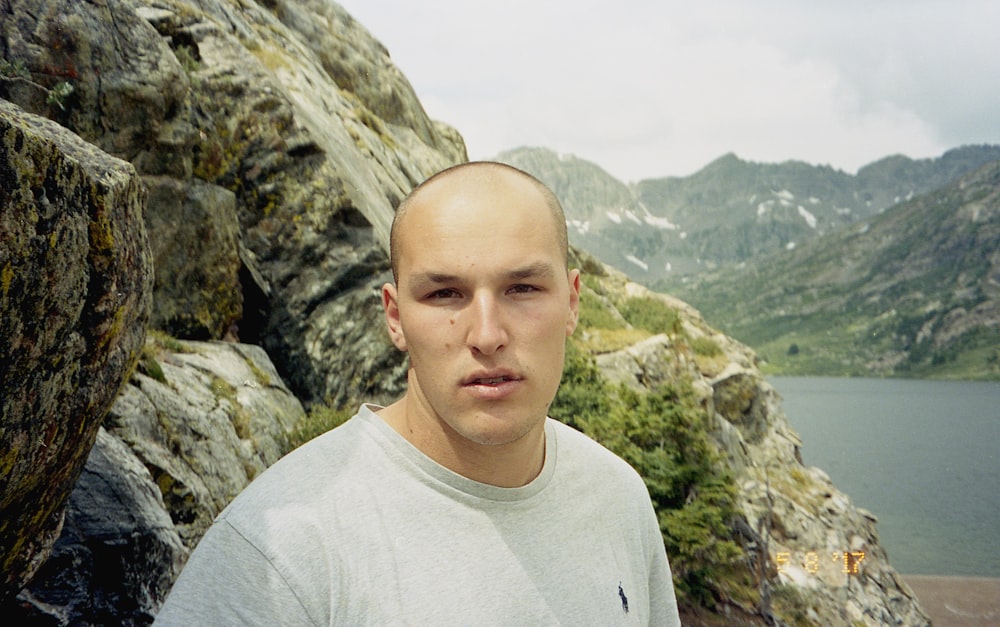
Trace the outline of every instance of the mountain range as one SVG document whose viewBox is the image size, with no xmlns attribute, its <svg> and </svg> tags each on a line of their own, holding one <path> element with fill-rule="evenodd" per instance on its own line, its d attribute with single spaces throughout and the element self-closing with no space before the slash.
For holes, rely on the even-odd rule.
<svg viewBox="0 0 1000 627">
<path fill-rule="evenodd" d="M 724 155 L 690 176 L 649 179 L 626 185 L 591 162 L 543 148 L 520 148 L 499 154 L 497 159 L 533 173 L 555 190 L 565 206 L 573 243 L 643 283 L 667 287 L 681 284 L 685 279 L 722 266 L 742 262 L 783 249 L 789 249 L 879 213 L 896 204 L 940 187 L 961 175 L 1000 158 L 1000 146 L 982 145 L 958 147 L 936 158 L 915 160 L 901 155 L 890 156 L 864 166 L 854 175 L 830 167 L 795 161 L 773 164 L 748 162 L 732 154 Z"/>
<path fill-rule="evenodd" d="M 916 160 L 896 155 L 869 164 L 853 175 L 825 166 L 794 162 L 763 164 L 744 161 L 729 153 L 689 177 L 646 180 L 628 186 L 591 163 L 544 149 L 528 148 L 502 153 L 498 159 L 528 170 L 553 187 L 564 201 L 572 242 L 645 284 L 673 294 L 699 308 L 710 322 L 756 349 L 766 361 L 765 372 L 808 374 L 943 377 L 972 379 L 999 378 L 998 355 L 1000 348 L 1000 146 L 981 145 L 955 148 L 934 159 Z"/>
</svg>

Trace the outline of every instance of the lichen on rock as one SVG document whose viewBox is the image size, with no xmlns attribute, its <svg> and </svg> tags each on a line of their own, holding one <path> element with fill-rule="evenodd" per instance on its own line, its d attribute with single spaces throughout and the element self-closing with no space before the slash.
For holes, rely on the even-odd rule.
<svg viewBox="0 0 1000 627">
<path fill-rule="evenodd" d="M 0 599 L 15 593 L 30 577 L 40 555 L 45 555 L 62 519 L 62 509 L 82 469 L 102 419 L 135 364 L 144 339 L 151 301 L 152 269 L 143 216 L 146 194 L 132 166 L 103 152 L 62 127 L 0 99 L 0 194 L 4 199 L 0 221 L 0 272 L 4 276 L 0 312 L 0 338 L 2 342 L 0 444 L 4 481 L 0 490 Z"/>
</svg>

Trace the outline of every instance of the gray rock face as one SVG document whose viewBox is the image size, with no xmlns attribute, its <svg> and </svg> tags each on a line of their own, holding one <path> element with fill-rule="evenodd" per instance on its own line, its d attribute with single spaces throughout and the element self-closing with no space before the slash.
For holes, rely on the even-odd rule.
<svg viewBox="0 0 1000 627">
<path fill-rule="evenodd" d="M 152 266 L 142 214 L 146 195 L 132 166 L 104 153 L 58 125 L 0 99 L 0 359 L 0 477 L 0 600 L 18 591 L 44 558 L 61 525 L 63 507 L 84 465 L 102 419 L 137 360 L 148 322 L 152 282 Z"/>
<path fill-rule="evenodd" d="M 243 291 L 240 279 L 242 264 L 240 253 L 241 245 L 235 195 L 227 189 L 192 179 L 186 182 L 172 177 L 145 176 L 143 180 L 150 192 L 146 219 L 149 232 L 156 234 L 151 243 L 156 271 L 152 327 L 170 330 L 177 336 L 203 340 L 223 337 L 243 317 Z"/>
<path fill-rule="evenodd" d="M 147 345 L 140 369 L 155 375 L 136 373 L 113 405 L 67 508 L 65 525 L 49 559 L 14 603 L 0 609 L 4 617 L 67 624 L 148 624 L 158 610 L 188 554 L 219 511 L 258 474 L 283 454 L 291 431 L 305 417 L 301 405 L 282 382 L 263 350 L 251 345 L 169 341 L 169 347 L 152 340 Z"/>
<path fill-rule="evenodd" d="M 193 547 L 219 511 L 256 476 L 283 455 L 290 431 L 305 417 L 303 407 L 285 385 L 261 347 L 223 342 L 184 342 L 172 340 L 166 345 L 150 342 L 142 369 L 155 375 L 136 373 L 107 415 L 107 430 L 127 443 L 150 472 L 185 544 Z"/>
<path fill-rule="evenodd" d="M 108 153 L 133 163 L 141 174 L 191 175 L 190 147 L 197 136 L 187 116 L 188 83 L 182 67 L 150 23 L 135 12 L 138 3 L 122 2 L 87 3 L 70 0 L 28 0 L 5 4 L 0 19 L 6 59 L 23 67 L 25 78 L 0 82 L 0 96 L 64 125 Z M 57 101 L 51 97 L 53 88 L 67 84 L 73 91 Z"/>
<path fill-rule="evenodd" d="M 460 138 L 428 120 L 411 88 L 380 45 L 337 5 L 329 2 L 279 2 L 266 5 L 271 10 L 216 1 L 199 4 L 203 14 L 170 13 L 151 20 L 158 30 L 198 60 L 188 68 L 195 122 L 203 138 L 194 148 L 194 172 L 204 180 L 235 190 L 244 244 L 256 262 L 263 284 L 257 292 L 268 295 L 257 322 L 244 314 L 238 337 L 264 346 L 291 387 L 308 404 L 324 400 L 339 404 L 361 397 L 387 401 L 398 396 L 402 359 L 384 339 L 380 326 L 369 324 L 382 314 L 374 291 L 388 278 L 387 237 L 394 205 L 416 184 L 435 171 L 466 158 Z"/>
<path fill-rule="evenodd" d="M 803 466 L 800 452 L 802 443 L 787 421 L 777 393 L 756 368 L 756 356 L 745 346 L 710 328 L 695 310 L 671 297 L 655 294 L 610 272 L 612 280 L 603 287 L 619 282 L 621 291 L 637 296 L 664 300 L 681 313 L 687 336 L 711 338 L 723 353 L 714 359 L 700 359 L 677 350 L 667 335 L 656 335 L 624 349 L 600 355 L 597 361 L 604 377 L 642 389 L 670 381 L 690 381 L 712 421 L 712 434 L 738 487 L 743 546 L 752 565 L 760 569 L 760 601 L 754 611 L 763 619 L 764 615 L 789 617 L 797 614 L 810 625 L 926 625 L 930 623 L 911 588 L 897 575 L 879 541 L 874 515 L 853 505 L 821 469 Z M 778 607 L 790 598 L 798 607 Z M 856 567 L 858 572 L 844 573 Z"/>
<path fill-rule="evenodd" d="M 0 81 L 0 96 L 55 119 L 103 149 L 133 163 L 151 189 L 148 221 L 161 237 L 154 238 L 158 274 L 154 325 L 176 336 L 197 339 L 237 338 L 264 346 L 292 388 L 308 403 L 365 396 L 386 402 L 398 395 L 402 359 L 375 332 L 337 329 L 329 321 L 348 308 L 363 321 L 379 316 L 378 300 L 368 297 L 388 275 L 387 238 L 394 206 L 412 186 L 439 169 L 466 159 L 464 144 L 457 132 L 428 118 L 408 82 L 391 61 L 387 51 L 338 5 L 324 1 L 234 2 L 227 0 L 178 1 L 153 7 L 137 0 L 95 4 L 64 0 L 35 0 L 15 3 L 0 18 L 0 34 L 8 42 L 9 56 L 24 65 L 33 80 Z M 59 106 L 48 102 L 46 90 L 65 83 L 74 90 Z M 334 364 L 355 353 L 366 356 L 346 371 Z"/>
<path fill-rule="evenodd" d="M 37 574 L 29 589 L 19 596 L 17 607 L 5 610 L 7 619 L 77 625 L 128 624 L 149 624 L 188 554 L 164 507 L 160 492 L 147 470 L 124 442 L 101 429 L 79 481 L 69 500 L 63 530 L 49 558 Z"/>
</svg>

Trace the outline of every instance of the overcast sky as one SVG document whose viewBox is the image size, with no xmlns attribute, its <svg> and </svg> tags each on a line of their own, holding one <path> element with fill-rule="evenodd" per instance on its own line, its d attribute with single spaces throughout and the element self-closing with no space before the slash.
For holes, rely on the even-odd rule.
<svg viewBox="0 0 1000 627">
<path fill-rule="evenodd" d="M 518 146 L 542 146 L 590 160 L 624 181 L 691 174 L 728 151 L 751 161 L 772 162 L 796 159 L 854 172 L 862 165 L 893 153 L 926 158 L 965 143 L 1000 143 L 1000 2 L 993 0 L 625 0 L 599 2 L 592 0 L 339 0 L 383 45 L 409 80 L 430 116 L 453 125 L 465 138 L 471 159 L 481 159 Z"/>
</svg>

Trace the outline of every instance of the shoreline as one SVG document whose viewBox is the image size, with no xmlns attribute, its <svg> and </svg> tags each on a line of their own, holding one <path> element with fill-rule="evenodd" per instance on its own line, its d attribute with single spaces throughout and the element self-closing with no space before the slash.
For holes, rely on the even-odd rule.
<svg viewBox="0 0 1000 627">
<path fill-rule="evenodd" d="M 911 587 L 921 606 L 930 616 L 935 627 L 982 627 L 1000 624 L 1000 577 L 922 575 L 900 574 L 901 578 Z"/>
</svg>

